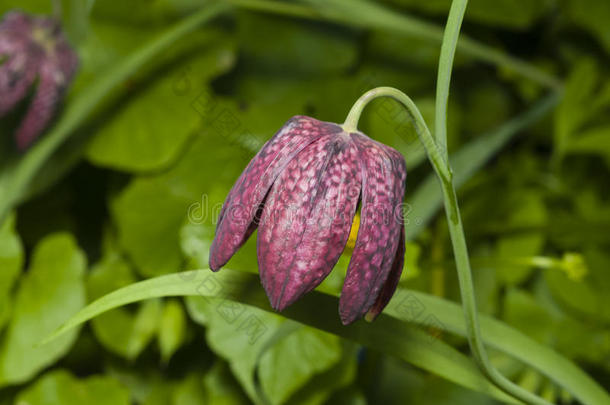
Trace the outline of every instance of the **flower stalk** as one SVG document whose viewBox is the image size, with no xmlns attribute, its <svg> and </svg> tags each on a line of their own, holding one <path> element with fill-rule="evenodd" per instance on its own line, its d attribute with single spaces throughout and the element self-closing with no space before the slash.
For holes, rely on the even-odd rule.
<svg viewBox="0 0 610 405">
<path fill-rule="evenodd" d="M 468 340 L 474 357 L 483 374 L 493 383 L 505 392 L 526 403 L 538 405 L 550 405 L 546 401 L 506 379 L 490 362 L 484 346 L 479 324 L 472 275 L 466 241 L 461 218 L 451 169 L 449 163 L 444 157 L 443 149 L 434 139 L 415 103 L 405 94 L 397 89 L 389 87 L 379 87 L 368 91 L 358 99 L 350 111 L 343 127 L 345 131 L 355 130 L 361 114 L 368 103 L 378 97 L 390 97 L 400 102 L 406 109 L 411 119 L 420 140 L 423 144 L 429 159 L 440 181 L 457 270 L 467 330 Z"/>
</svg>

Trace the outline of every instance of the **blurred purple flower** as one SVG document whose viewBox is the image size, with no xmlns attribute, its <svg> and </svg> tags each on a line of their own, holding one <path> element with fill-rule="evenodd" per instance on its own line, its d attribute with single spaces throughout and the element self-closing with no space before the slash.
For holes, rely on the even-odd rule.
<svg viewBox="0 0 610 405">
<path fill-rule="evenodd" d="M 359 201 L 361 205 L 361 221 L 341 295 L 339 313 L 343 323 L 348 324 L 364 316 L 373 320 L 388 303 L 397 286 L 403 266 L 405 247 L 402 205 L 405 186 L 406 168 L 403 156 L 392 148 L 375 141 L 360 132 L 346 133 L 340 125 L 297 115 L 289 120 L 272 139 L 267 142 L 249 164 L 231 190 L 223 206 L 210 252 L 210 268 L 215 271 L 225 264 L 258 226 L 257 255 L 262 283 L 274 309 L 282 310 L 319 285 L 336 264 L 346 245 Z"/>
<path fill-rule="evenodd" d="M 19 149 L 24 150 L 36 139 L 49 123 L 64 93 L 75 74 L 78 63 L 77 55 L 68 44 L 58 22 L 52 18 L 32 16 L 19 12 L 8 12 L 0 23 L 0 117 L 5 115 L 27 96 L 32 87 L 36 84 L 35 93 L 24 117 L 16 131 L 16 141 Z"/>
</svg>

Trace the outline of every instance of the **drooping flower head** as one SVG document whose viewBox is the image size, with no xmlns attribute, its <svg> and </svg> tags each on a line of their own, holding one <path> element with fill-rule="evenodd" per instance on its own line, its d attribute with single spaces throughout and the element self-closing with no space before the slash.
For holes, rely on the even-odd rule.
<svg viewBox="0 0 610 405">
<path fill-rule="evenodd" d="M 77 55 L 68 44 L 58 22 L 52 18 L 32 16 L 19 12 L 8 12 L 0 23 L 0 117 L 4 116 L 26 97 L 31 89 L 35 86 L 35 93 L 26 113 L 15 134 L 17 145 L 20 150 L 27 148 L 47 126 L 76 71 L 78 63 Z"/>
<path fill-rule="evenodd" d="M 319 285 L 336 264 L 347 243 L 354 217 L 360 202 L 361 220 L 340 298 L 340 316 L 343 323 L 348 324 L 364 316 L 373 320 L 386 306 L 395 290 L 402 271 L 405 248 L 402 204 L 405 187 L 406 170 L 404 158 L 395 150 L 368 137 L 360 132 L 345 132 L 341 126 L 303 116 L 291 118 L 263 147 L 251 161 L 231 190 L 223 206 L 210 252 L 210 269 L 217 270 L 225 264 L 258 226 L 257 251 L 259 270 L 263 286 L 274 309 L 282 310 Z"/>
</svg>

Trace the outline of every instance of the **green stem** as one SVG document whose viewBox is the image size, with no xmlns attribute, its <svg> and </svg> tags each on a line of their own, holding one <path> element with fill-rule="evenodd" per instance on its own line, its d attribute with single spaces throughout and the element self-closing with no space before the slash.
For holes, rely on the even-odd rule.
<svg viewBox="0 0 610 405">
<path fill-rule="evenodd" d="M 440 54 L 437 78 L 435 109 L 435 139 L 443 151 L 443 155 L 446 160 L 448 159 L 447 144 L 447 110 L 451 77 L 454 58 L 460 31 L 468 0 L 454 0 L 450 9 L 443 37 Z"/>
<path fill-rule="evenodd" d="M 450 181 L 452 177 L 449 167 L 444 160 L 442 155 L 433 138 L 419 110 L 411 98 L 399 90 L 391 87 L 378 87 L 368 91 L 359 98 L 355 103 L 348 114 L 343 127 L 346 132 L 353 132 L 357 131 L 357 124 L 363 110 L 369 102 L 378 97 L 390 97 L 404 105 L 421 140 L 437 174 L 445 181 Z"/>
<path fill-rule="evenodd" d="M 380 87 L 368 91 L 358 99 L 350 111 L 343 126 L 344 130 L 351 132 L 356 131 L 358 121 L 363 110 L 369 102 L 378 97 L 390 97 L 400 102 L 407 110 L 417 133 L 426 150 L 429 159 L 440 181 L 443 194 L 444 203 L 459 281 L 468 339 L 474 357 L 483 374 L 500 389 L 525 403 L 539 405 L 550 405 L 546 401 L 513 383 L 496 370 L 490 362 L 483 343 L 483 339 L 480 331 L 471 270 L 466 242 L 451 171 L 448 161 L 444 158 L 414 102 L 404 93 L 394 88 L 388 87 Z"/>
</svg>

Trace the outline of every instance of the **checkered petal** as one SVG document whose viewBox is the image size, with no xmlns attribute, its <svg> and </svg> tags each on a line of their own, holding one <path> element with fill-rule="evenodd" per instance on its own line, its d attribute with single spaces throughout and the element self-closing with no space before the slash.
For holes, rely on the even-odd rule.
<svg viewBox="0 0 610 405">
<path fill-rule="evenodd" d="M 400 239 L 403 226 L 402 217 L 402 203 L 405 189 L 406 167 L 403 157 L 398 152 L 359 133 L 352 133 L 351 136 L 358 148 L 362 167 L 362 193 L 361 222 L 352 256 L 340 298 L 340 316 L 343 323 L 348 324 L 365 315 L 374 305 L 390 275 L 397 253 L 399 244 L 405 244 Z"/>
<path fill-rule="evenodd" d="M 308 147 L 290 162 L 273 186 L 264 209 L 257 240 L 258 263 L 261 279 L 273 308 L 282 310 L 319 285 L 334 267 L 346 244 L 356 210 L 360 192 L 361 178 L 357 149 L 345 135 L 319 140 Z"/>
<path fill-rule="evenodd" d="M 265 198 L 275 180 L 296 155 L 309 145 L 321 138 L 340 131 L 340 127 L 331 124 L 323 123 L 312 118 L 297 115 L 288 121 L 273 138 L 269 140 L 251 161 L 232 188 L 222 208 L 214 239 L 210 251 L 210 266 L 211 270 L 217 270 L 225 264 L 256 228 Z"/>
</svg>

